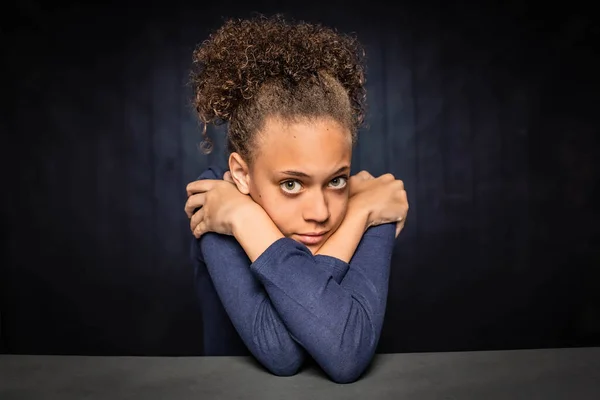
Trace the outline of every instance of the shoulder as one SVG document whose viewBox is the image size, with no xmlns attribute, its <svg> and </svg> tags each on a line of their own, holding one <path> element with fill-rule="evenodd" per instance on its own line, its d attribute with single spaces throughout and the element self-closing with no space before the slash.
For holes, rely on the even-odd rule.
<svg viewBox="0 0 600 400">
<path fill-rule="evenodd" d="M 210 166 L 200 174 L 197 178 L 197 180 L 208 179 L 223 179 L 223 175 L 227 171 L 219 166 L 213 165 L 211 166 Z"/>
<path fill-rule="evenodd" d="M 211 165 L 206 168 L 195 180 L 214 179 L 222 179 L 225 172 L 225 170 L 217 165 Z M 193 237 L 191 239 L 191 257 L 194 263 L 203 264 L 204 260 L 201 247 L 201 240 Z"/>
</svg>

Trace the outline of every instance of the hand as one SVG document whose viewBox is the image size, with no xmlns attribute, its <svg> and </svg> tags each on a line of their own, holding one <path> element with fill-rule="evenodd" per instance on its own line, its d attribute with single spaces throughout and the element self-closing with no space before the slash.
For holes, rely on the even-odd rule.
<svg viewBox="0 0 600 400">
<path fill-rule="evenodd" d="M 230 174 L 227 180 L 227 173 L 223 180 L 200 180 L 192 182 L 186 187 L 188 198 L 185 207 L 185 211 L 190 221 L 190 228 L 196 238 L 200 237 L 207 232 L 213 232 L 228 235 L 233 235 L 233 223 L 238 212 L 249 204 L 255 204 L 250 196 L 242 194 L 233 183 Z"/>
<path fill-rule="evenodd" d="M 232 177 L 230 171 L 226 171 L 224 174 L 223 179 L 224 180 L 229 182 L 233 184 L 234 182 Z"/>
<path fill-rule="evenodd" d="M 367 210 L 368 214 L 367 227 L 396 222 L 396 232 L 395 236 L 398 237 L 404 226 L 409 206 L 408 205 L 407 196 L 402 180 L 396 180 L 392 174 L 385 174 L 375 179 L 368 171 L 361 171 L 349 179 L 349 185 L 350 207 L 354 208 L 358 207 L 362 210 Z"/>
</svg>

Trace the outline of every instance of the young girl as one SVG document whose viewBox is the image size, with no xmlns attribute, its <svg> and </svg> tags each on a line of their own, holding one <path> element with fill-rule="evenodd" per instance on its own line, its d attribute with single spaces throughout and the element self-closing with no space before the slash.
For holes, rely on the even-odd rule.
<svg viewBox="0 0 600 400">
<path fill-rule="evenodd" d="M 259 362 L 275 375 L 291 375 L 297 372 L 308 354 L 334 382 L 356 381 L 368 366 L 376 350 L 385 314 L 390 262 L 395 238 L 402 229 L 408 208 L 404 184 L 389 174 L 374 178 L 364 171 L 350 178 L 351 155 L 358 128 L 363 120 L 364 96 L 364 73 L 361 49 L 356 40 L 319 25 L 287 22 L 277 17 L 245 20 L 229 20 L 194 52 L 194 60 L 199 69 L 192 75 L 197 113 L 204 124 L 228 122 L 229 172 L 211 168 L 187 186 L 188 199 L 185 208 L 195 237 L 192 248 L 197 291 L 203 314 L 205 355 L 246 355 L 246 348 Z"/>
</svg>

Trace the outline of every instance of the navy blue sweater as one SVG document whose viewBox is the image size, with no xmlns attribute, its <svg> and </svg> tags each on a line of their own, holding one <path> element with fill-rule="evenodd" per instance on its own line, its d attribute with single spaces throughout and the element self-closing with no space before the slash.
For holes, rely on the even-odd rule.
<svg viewBox="0 0 600 400">
<path fill-rule="evenodd" d="M 395 237 L 395 224 L 386 224 L 367 229 L 349 264 L 332 257 L 321 255 L 314 256 L 306 246 L 289 238 L 283 238 L 276 241 L 252 263 L 234 237 L 212 233 L 205 234 L 199 239 L 193 239 L 192 258 L 195 271 L 196 291 L 203 315 L 205 355 L 252 355 L 273 374 L 285 376 L 297 373 L 308 353 L 333 381 L 341 383 L 355 381 L 368 366 L 375 352 L 383 325 L 388 289 L 389 272 Z M 224 171 L 212 166 L 198 179 L 222 179 Z"/>
</svg>

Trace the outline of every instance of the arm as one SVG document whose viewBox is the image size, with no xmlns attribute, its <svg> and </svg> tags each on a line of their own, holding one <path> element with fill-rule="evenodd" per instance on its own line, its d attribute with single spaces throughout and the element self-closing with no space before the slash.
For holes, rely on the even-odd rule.
<svg viewBox="0 0 600 400">
<path fill-rule="evenodd" d="M 202 280 L 197 277 L 197 281 L 204 283 L 197 286 L 201 300 L 205 315 L 210 314 L 206 308 L 210 308 L 211 317 L 224 321 L 219 326 L 227 323 L 227 316 L 246 347 L 259 362 L 275 375 L 288 376 L 295 374 L 303 363 L 305 355 L 304 350 L 291 336 L 276 310 L 263 286 L 254 276 L 250 268 L 250 263 L 244 251 L 233 237 L 208 232 L 199 239 L 194 239 L 193 247 L 196 272 L 206 270 L 209 276 Z M 339 260 L 323 256 L 317 258 L 319 267 L 339 283 L 345 275 L 349 265 Z M 212 342 L 217 343 L 226 332 L 213 331 L 205 321 L 205 334 L 213 338 Z M 211 291 L 205 287 L 212 284 L 219 298 L 209 299 Z M 224 307 L 226 315 L 220 315 Z M 224 306 L 219 308 L 218 299 Z"/>
<path fill-rule="evenodd" d="M 234 235 L 252 261 L 251 270 L 264 286 L 275 308 L 283 321 L 296 340 L 303 346 L 330 377 L 337 382 L 350 382 L 356 380 L 368 366 L 376 349 L 383 322 L 387 297 L 389 270 L 394 240 L 395 224 L 387 224 L 369 229 L 361 241 L 348 271 L 341 284 L 337 282 L 319 266 L 318 256 L 314 257 L 305 246 L 288 238 L 283 238 L 265 212 L 259 207 L 241 214 L 234 227 Z M 367 216 L 356 215 L 363 227 L 367 225 Z M 265 236 L 252 234 L 257 231 L 266 232 Z"/>
<path fill-rule="evenodd" d="M 365 251 L 368 247 L 357 248 L 363 237 L 364 233 L 367 228 L 363 216 L 360 212 L 353 212 L 351 207 L 348 213 L 347 212 L 341 225 L 336 231 L 323 245 L 316 253 L 315 256 L 318 265 L 331 264 L 336 265 L 335 270 L 338 272 L 337 283 L 341 283 L 350 265 L 348 265 L 357 252 L 355 259 L 358 260 L 362 259 L 361 253 Z"/>
<path fill-rule="evenodd" d="M 290 336 L 288 331 L 275 310 L 264 288 L 253 275 L 250 269 L 250 262 L 243 250 L 233 237 L 210 233 L 202 236 L 200 240 L 194 239 L 192 244 L 193 260 L 196 272 L 197 288 L 205 314 L 222 321 L 214 330 L 208 322 L 205 327 L 205 336 L 215 337 L 214 343 L 218 343 L 218 338 L 227 332 L 219 332 L 219 327 L 232 323 L 247 348 L 268 370 L 277 375 L 293 375 L 304 361 L 304 350 Z M 322 256 L 319 263 L 324 272 L 329 273 L 338 284 L 348 270 L 348 265 L 338 259 Z M 218 179 L 223 174 L 217 168 L 211 168 L 202 174 L 198 179 Z M 223 308 L 218 304 L 220 299 Z M 213 295 L 216 290 L 217 297 Z"/>
<path fill-rule="evenodd" d="M 207 233 L 200 239 L 195 239 L 198 252 L 202 254 L 200 262 L 204 262 L 213 285 L 228 316 L 245 345 L 255 358 L 273 374 L 281 376 L 289 376 L 297 373 L 304 360 L 304 351 L 300 345 L 292 339 L 286 327 L 273 307 L 261 284 L 252 274 L 249 268 L 249 262 L 244 252 L 232 237 L 213 233 Z"/>
<path fill-rule="evenodd" d="M 194 238 L 192 245 L 192 257 L 198 282 L 196 290 L 204 292 L 198 293 L 205 315 L 211 314 L 211 318 L 216 318 L 222 322 L 214 325 L 218 329 L 228 317 L 246 347 L 262 365 L 275 375 L 288 376 L 296 373 L 304 361 L 304 349 L 292 339 L 287 329 L 272 306 L 264 289 L 249 269 L 250 262 L 243 250 L 233 237 L 210 232 L 198 239 Z M 217 168 L 210 168 L 197 179 L 220 179 L 222 172 Z M 211 321 L 205 321 L 205 334 L 217 338 L 226 332 L 220 332 L 210 328 Z M 211 293 L 213 288 L 219 298 L 212 299 Z M 208 276 L 197 276 L 207 272 Z M 222 315 L 224 307 L 227 315 Z M 218 299 L 223 307 L 219 307 Z"/>
</svg>

